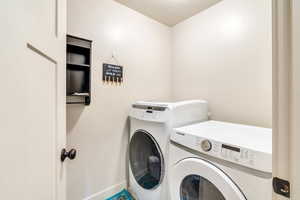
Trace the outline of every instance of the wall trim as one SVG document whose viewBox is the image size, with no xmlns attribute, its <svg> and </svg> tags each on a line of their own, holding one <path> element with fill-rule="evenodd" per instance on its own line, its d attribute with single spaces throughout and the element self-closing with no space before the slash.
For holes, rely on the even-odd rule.
<svg viewBox="0 0 300 200">
<path fill-rule="evenodd" d="M 107 198 L 120 191 L 123 189 L 127 188 L 127 183 L 124 179 L 124 181 L 118 184 L 113 185 L 99 192 L 93 194 L 83 199 L 84 200 L 105 200 L 103 199 Z"/>
</svg>

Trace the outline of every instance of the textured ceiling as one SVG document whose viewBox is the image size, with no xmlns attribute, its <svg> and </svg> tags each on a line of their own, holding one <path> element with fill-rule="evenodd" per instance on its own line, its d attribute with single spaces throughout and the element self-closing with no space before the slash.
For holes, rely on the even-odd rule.
<svg viewBox="0 0 300 200">
<path fill-rule="evenodd" d="M 217 3 L 222 0 L 114 0 L 147 16 L 152 18 L 160 22 L 169 26 L 173 26 L 182 21 Z"/>
</svg>

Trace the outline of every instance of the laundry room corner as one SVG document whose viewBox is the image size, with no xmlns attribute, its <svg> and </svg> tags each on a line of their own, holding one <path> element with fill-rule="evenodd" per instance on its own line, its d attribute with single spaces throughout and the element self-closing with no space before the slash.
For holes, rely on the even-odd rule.
<svg viewBox="0 0 300 200">
<path fill-rule="evenodd" d="M 173 100 L 197 99 L 204 99 L 208 101 L 212 119 L 265 127 L 272 128 L 272 0 L 223 0 L 207 9 L 184 21 L 179 23 L 172 28 L 172 96 Z"/>
<path fill-rule="evenodd" d="M 169 101 L 171 96 L 170 91 L 171 84 L 170 77 L 171 64 L 170 37 L 171 32 L 170 27 L 163 25 L 111 0 L 88 0 L 83 2 L 79 0 L 68 0 L 68 28 L 68 34 L 92 40 L 91 81 L 91 102 L 89 106 L 79 105 L 67 105 L 67 142 L 68 148 L 74 148 L 78 149 L 77 159 L 68 165 L 67 192 L 68 199 L 77 200 L 93 200 L 106 198 L 126 186 L 127 160 L 126 155 L 129 136 L 128 112 L 132 103 L 140 99 L 151 100 L 162 100 Z M 104 83 L 102 79 L 102 63 L 118 64 L 123 66 L 124 72 L 123 84 L 119 85 Z"/>
</svg>

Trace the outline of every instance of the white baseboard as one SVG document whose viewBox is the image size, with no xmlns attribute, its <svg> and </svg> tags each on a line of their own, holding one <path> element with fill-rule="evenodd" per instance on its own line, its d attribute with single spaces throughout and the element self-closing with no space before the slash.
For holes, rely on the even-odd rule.
<svg viewBox="0 0 300 200">
<path fill-rule="evenodd" d="M 119 193 L 122 189 L 126 189 L 127 187 L 126 181 L 124 181 L 120 183 L 109 187 L 101 191 L 91 195 L 83 199 L 84 200 L 103 200 L 117 193 L 118 191 Z"/>
</svg>

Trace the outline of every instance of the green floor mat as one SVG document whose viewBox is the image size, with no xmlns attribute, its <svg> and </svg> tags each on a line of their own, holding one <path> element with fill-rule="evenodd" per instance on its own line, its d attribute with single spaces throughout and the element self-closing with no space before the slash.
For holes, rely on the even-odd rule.
<svg viewBox="0 0 300 200">
<path fill-rule="evenodd" d="M 110 197 L 105 200 L 134 200 L 133 198 L 128 191 L 124 189 L 125 190 L 123 190 L 120 192 L 116 194 L 111 197 Z"/>
</svg>

